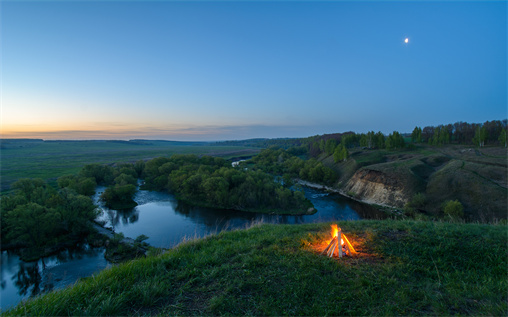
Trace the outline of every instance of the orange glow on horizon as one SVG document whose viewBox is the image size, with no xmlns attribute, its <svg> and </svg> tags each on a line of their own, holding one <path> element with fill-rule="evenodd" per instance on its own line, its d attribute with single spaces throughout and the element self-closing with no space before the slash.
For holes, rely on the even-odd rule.
<svg viewBox="0 0 508 317">
<path fill-rule="evenodd" d="M 169 124 L 162 126 L 121 123 L 100 123 L 86 124 L 74 122 L 68 122 L 64 124 L 55 125 L 49 124 L 2 124 L 0 130 L 1 138 L 29 138 L 51 140 L 85 140 L 104 139 L 102 140 L 121 139 L 151 138 L 158 139 L 200 139 L 203 137 L 213 137 L 213 135 L 219 135 L 225 131 L 225 127 L 215 126 L 201 126 L 178 124 Z"/>
</svg>

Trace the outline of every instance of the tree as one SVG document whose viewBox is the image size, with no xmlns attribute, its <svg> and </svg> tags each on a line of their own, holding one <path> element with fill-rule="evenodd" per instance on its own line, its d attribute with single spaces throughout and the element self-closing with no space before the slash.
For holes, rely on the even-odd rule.
<svg viewBox="0 0 508 317">
<path fill-rule="evenodd" d="M 42 197 L 41 196 L 41 190 L 42 188 L 44 193 L 46 188 L 47 190 L 47 185 L 42 179 L 38 178 L 34 179 L 25 178 L 19 180 L 12 184 L 11 188 L 15 190 L 19 194 L 24 197 L 29 201 L 37 201 L 41 204 L 43 202 L 39 201 Z"/>
<path fill-rule="evenodd" d="M 46 255 L 46 249 L 57 247 L 61 241 L 74 241 L 89 234 L 89 221 L 95 219 L 98 213 L 90 197 L 78 194 L 72 187 L 64 187 L 58 191 L 39 179 L 23 179 L 13 184 L 14 194 L 3 196 L 0 201 L 1 205 L 2 241 L 7 243 L 22 244 L 28 251 L 27 256 L 21 255 L 27 259 L 33 259 Z M 59 179 L 60 187 L 66 183 L 73 184 L 79 184 L 76 180 L 92 181 L 89 179 L 66 177 Z"/>
<path fill-rule="evenodd" d="M 506 148 L 508 146 L 507 141 L 507 131 L 504 127 L 500 133 L 498 140 L 501 144 L 503 146 Z"/>
<path fill-rule="evenodd" d="M 125 174 L 123 173 L 114 179 L 115 184 L 124 185 L 130 184 L 132 185 L 136 185 L 137 183 L 137 179 L 131 175 Z"/>
<path fill-rule="evenodd" d="M 385 148 L 385 137 L 383 133 L 379 131 L 375 135 L 375 139 L 374 144 L 375 142 L 375 147 L 379 149 Z"/>
<path fill-rule="evenodd" d="M 412 142 L 415 143 L 421 143 L 422 141 L 422 129 L 419 127 L 415 127 L 411 135 Z"/>
<path fill-rule="evenodd" d="M 30 203 L 23 205 L 18 205 L 15 209 L 8 212 L 6 222 L 7 237 L 10 241 L 24 245 L 37 252 L 41 252 L 44 247 L 55 242 L 56 236 L 59 231 L 59 226 L 60 214 L 54 209 L 47 208 L 36 203 Z"/>
<path fill-rule="evenodd" d="M 387 137 L 386 142 L 386 148 L 389 149 L 396 149 L 403 148 L 405 145 L 404 139 L 400 133 L 396 131 L 395 131 Z"/>
<path fill-rule="evenodd" d="M 103 193 L 100 198 L 100 199 L 104 201 L 107 207 L 114 209 L 126 209 L 135 207 L 138 204 L 132 199 L 136 191 L 136 187 L 132 184 L 122 185 L 116 184 L 116 185 L 108 187 Z"/>
<path fill-rule="evenodd" d="M 336 148 L 333 155 L 334 159 L 335 164 L 336 163 L 340 161 L 347 161 L 347 160 L 349 157 L 349 153 L 347 149 L 342 145 L 344 144 L 339 144 Z"/>
<path fill-rule="evenodd" d="M 485 141 L 487 138 L 487 131 L 485 127 L 479 125 L 476 130 L 475 134 L 473 138 L 473 142 L 474 144 L 480 146 L 478 147 L 482 147 L 485 145 Z"/>
<path fill-rule="evenodd" d="M 81 177 L 74 175 L 61 176 L 63 177 L 58 178 L 57 183 L 60 188 L 68 188 L 72 189 L 81 195 L 90 196 L 95 194 L 95 189 L 97 185 L 95 181 L 95 178 L 91 177 Z"/>
<path fill-rule="evenodd" d="M 367 139 L 367 144 L 366 146 L 370 149 L 374 147 L 375 139 L 375 135 L 374 131 L 371 131 L 366 134 Z"/>
<path fill-rule="evenodd" d="M 90 177 L 94 178 L 97 184 L 109 185 L 113 183 L 115 177 L 113 168 L 110 166 L 97 164 L 95 163 L 93 164 L 88 164 L 83 167 L 79 174 L 81 176 L 86 178 Z"/>
<path fill-rule="evenodd" d="M 95 219 L 99 215 L 99 211 L 94 204 L 91 198 L 86 196 L 77 194 L 72 190 L 68 188 L 65 188 L 59 191 L 59 196 L 61 199 L 60 203 L 56 208 L 56 209 L 60 215 L 60 223 L 63 230 L 68 233 L 85 235 L 88 232 L 89 222 Z"/>
<path fill-rule="evenodd" d="M 332 139 L 330 139 L 326 141 L 325 148 L 326 152 L 328 155 L 332 155 L 337 144 L 336 140 Z"/>
</svg>

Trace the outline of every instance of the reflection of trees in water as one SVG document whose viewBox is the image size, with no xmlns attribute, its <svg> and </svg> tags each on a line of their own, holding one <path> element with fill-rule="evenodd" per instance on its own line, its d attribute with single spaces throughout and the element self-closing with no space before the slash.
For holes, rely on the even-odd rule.
<svg viewBox="0 0 508 317">
<path fill-rule="evenodd" d="M 305 215 L 273 215 L 261 213 L 257 213 L 242 211 L 219 209 L 192 206 L 182 201 L 177 201 L 173 207 L 176 213 L 193 220 L 206 225 L 208 227 L 219 231 L 244 227 L 249 225 L 253 222 L 271 223 L 280 224 L 295 224 L 306 223 Z"/>
<path fill-rule="evenodd" d="M 120 223 L 121 220 L 122 224 L 136 223 L 139 219 L 139 212 L 137 208 L 133 208 L 131 209 L 116 210 L 110 209 L 105 210 L 106 219 L 110 224 L 113 228 L 115 231 L 115 227 Z"/>
<path fill-rule="evenodd" d="M 18 272 L 12 276 L 14 284 L 18 289 L 18 293 L 22 296 L 29 294 L 31 296 L 35 296 L 41 292 L 40 285 L 42 278 L 40 273 L 39 268 L 38 262 L 34 263 L 28 263 L 20 262 Z"/>
<path fill-rule="evenodd" d="M 59 263 L 63 263 L 75 260 L 79 260 L 87 257 L 91 257 L 96 256 L 104 250 L 101 248 L 91 248 L 90 245 L 83 243 L 78 244 L 72 248 L 64 250 L 60 252 L 54 256 L 47 259 L 51 260 L 56 259 Z"/>
<path fill-rule="evenodd" d="M 349 205 L 359 214 L 362 219 L 383 219 L 387 218 L 387 214 L 371 206 L 360 202 L 352 201 L 353 202 L 349 202 Z"/>
<path fill-rule="evenodd" d="M 182 201 L 177 200 L 173 206 L 175 213 L 191 219 L 195 222 L 203 224 L 213 231 L 220 231 L 240 227 L 246 223 L 250 222 L 256 218 L 256 214 L 252 213 L 232 210 L 218 209 L 202 207 L 196 207 Z"/>
<path fill-rule="evenodd" d="M 53 256 L 45 258 L 35 262 L 26 262 L 20 261 L 16 272 L 12 277 L 14 284 L 18 290 L 18 294 L 22 296 L 28 295 L 33 296 L 52 290 L 54 287 L 53 273 L 45 271 L 46 263 L 50 263 L 55 261 L 59 263 L 63 263 L 81 259 L 90 256 L 96 256 L 104 250 L 101 248 L 92 248 L 86 244 L 80 244 L 74 248 L 65 250 Z M 6 281 L 2 280 L 1 285 L 3 290 L 6 286 Z M 43 278 L 43 274 L 47 275 Z"/>
<path fill-rule="evenodd" d="M 186 216 L 190 215 L 191 207 L 189 204 L 182 202 L 184 201 L 177 200 L 176 202 L 176 206 L 173 206 L 173 210 L 174 209 L 176 213 Z"/>
<path fill-rule="evenodd" d="M 122 219 L 122 223 L 125 224 L 134 223 L 138 221 L 139 219 L 139 211 L 135 208 L 130 209 L 118 210 L 117 213 L 120 217 Z"/>
</svg>

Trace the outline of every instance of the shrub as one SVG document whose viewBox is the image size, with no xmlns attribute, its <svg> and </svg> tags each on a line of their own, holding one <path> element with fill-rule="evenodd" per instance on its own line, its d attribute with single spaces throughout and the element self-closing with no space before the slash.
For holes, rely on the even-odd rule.
<svg viewBox="0 0 508 317">
<path fill-rule="evenodd" d="M 464 214 L 463 210 L 464 208 L 462 204 L 457 200 L 447 200 L 443 205 L 443 211 L 445 215 L 453 219 L 456 219 L 463 218 Z"/>
<path fill-rule="evenodd" d="M 409 216 L 414 216 L 416 211 L 418 210 L 422 210 L 426 203 L 426 198 L 424 194 L 422 193 L 416 193 L 410 201 L 405 204 L 404 209 L 405 214 Z"/>
</svg>

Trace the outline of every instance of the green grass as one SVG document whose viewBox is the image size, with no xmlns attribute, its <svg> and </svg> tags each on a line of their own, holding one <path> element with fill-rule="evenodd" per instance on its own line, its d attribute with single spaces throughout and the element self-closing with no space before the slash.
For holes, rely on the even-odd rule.
<svg viewBox="0 0 508 317">
<path fill-rule="evenodd" d="M 95 276 L 87 278 L 64 290 L 50 293 L 19 305 L 4 315 L 162 315 L 430 315 L 490 315 L 507 316 L 507 227 L 503 225 L 492 225 L 426 222 L 392 221 L 356 221 L 339 223 L 359 253 L 356 258 L 331 259 L 319 254 L 319 247 L 329 238 L 330 224 L 289 225 L 262 225 L 188 242 L 159 256 L 144 258 L 113 267 Z"/>
<path fill-rule="evenodd" d="M 85 164 L 96 163 L 106 164 L 120 162 L 134 162 L 141 159 L 147 159 L 175 154 L 200 154 L 220 156 L 227 158 L 244 155 L 252 155 L 258 152 L 257 149 L 235 146 L 213 146 L 200 143 L 178 143 L 159 141 L 148 141 L 144 144 L 121 142 L 93 141 L 37 142 L 21 142 L 11 141 L 7 143 L 3 141 L 1 152 L 1 164 L 0 168 L 1 178 L 1 190 L 6 191 L 15 180 L 22 178 L 41 178 L 54 184 L 57 177 L 77 173 Z"/>
</svg>

